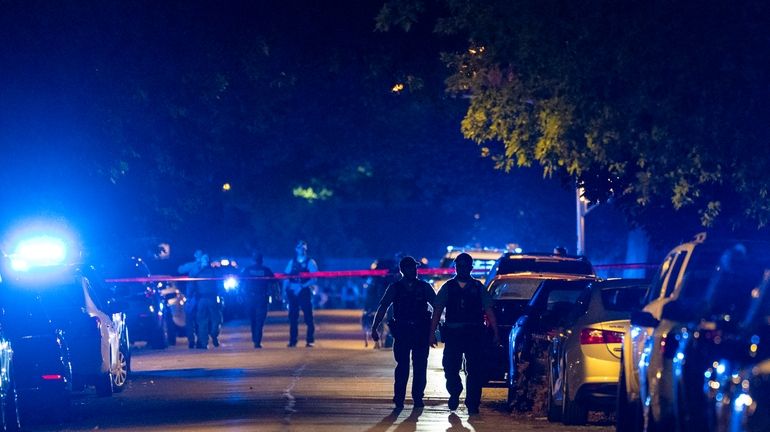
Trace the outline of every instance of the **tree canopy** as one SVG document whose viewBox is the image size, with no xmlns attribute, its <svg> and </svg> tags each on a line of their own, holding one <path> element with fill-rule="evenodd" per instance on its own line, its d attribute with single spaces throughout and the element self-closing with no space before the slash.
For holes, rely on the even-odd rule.
<svg viewBox="0 0 770 432">
<path fill-rule="evenodd" d="M 593 203 L 611 200 L 621 207 L 633 222 L 647 228 L 654 237 L 662 228 L 661 216 L 667 215 L 689 227 L 703 226 L 736 230 L 764 228 L 770 223 L 770 205 L 768 201 L 770 158 L 766 153 L 769 128 L 770 36 L 766 30 L 770 7 L 766 2 L 749 0 L 737 2 L 576 0 L 394 0 L 386 2 L 378 16 L 378 29 L 398 28 L 409 31 L 424 25 L 459 43 L 441 55 L 450 70 L 445 82 L 448 92 L 468 97 L 468 107 L 461 124 L 463 135 L 479 144 L 481 153 L 493 159 L 497 168 L 508 171 L 513 168 L 538 164 L 546 176 L 558 176 L 575 181 Z"/>
</svg>

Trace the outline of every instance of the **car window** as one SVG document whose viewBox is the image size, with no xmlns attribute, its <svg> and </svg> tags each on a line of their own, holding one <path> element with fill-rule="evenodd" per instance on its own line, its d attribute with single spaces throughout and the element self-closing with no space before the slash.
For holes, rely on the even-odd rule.
<svg viewBox="0 0 770 432">
<path fill-rule="evenodd" d="M 646 304 L 660 297 L 662 292 L 663 284 L 671 270 L 674 261 L 678 255 L 678 252 L 672 252 L 664 259 L 655 275 L 648 295 L 644 302 Z"/>
<path fill-rule="evenodd" d="M 576 304 L 581 295 L 584 292 L 580 290 L 556 290 L 549 293 L 546 309 L 550 311 L 556 309 L 559 303 L 568 303 L 572 305 Z"/>
<path fill-rule="evenodd" d="M 677 283 L 684 262 L 688 254 L 688 251 L 680 251 L 677 255 L 672 267 L 670 274 L 666 283 L 664 297 L 670 297 L 673 293 Z"/>
<path fill-rule="evenodd" d="M 540 284 L 542 280 L 534 279 L 499 279 L 494 282 L 490 288 L 493 298 L 521 300 L 530 300 Z"/>
<path fill-rule="evenodd" d="M 642 307 L 642 301 L 647 291 L 648 286 L 634 286 L 632 287 L 619 287 L 603 289 L 601 291 L 602 304 L 605 310 L 612 311 L 629 312 L 637 310 Z"/>
<path fill-rule="evenodd" d="M 530 301 L 529 306 L 538 310 L 553 309 L 552 303 L 563 301 L 573 304 L 576 302 L 582 291 L 586 289 L 590 281 L 584 280 L 575 281 L 553 280 L 547 280 L 542 283 Z"/>
</svg>

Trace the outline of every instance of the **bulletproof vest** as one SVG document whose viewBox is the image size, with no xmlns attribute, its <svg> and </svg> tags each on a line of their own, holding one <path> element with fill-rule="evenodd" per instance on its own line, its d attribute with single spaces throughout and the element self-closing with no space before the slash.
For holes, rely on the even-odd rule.
<svg viewBox="0 0 770 432">
<path fill-rule="evenodd" d="M 416 322 L 427 321 L 430 317 L 428 311 L 428 298 L 425 285 L 422 281 L 415 279 L 402 279 L 392 285 L 396 289 L 393 301 L 394 320 L 398 321 Z"/>
<path fill-rule="evenodd" d="M 203 297 L 209 297 L 216 296 L 218 293 L 217 280 L 202 280 L 200 281 L 196 281 L 197 288 L 197 292 L 198 296 Z M 213 269 L 210 267 L 206 267 L 199 272 L 195 277 L 204 278 L 214 278 L 215 276 Z"/>
<path fill-rule="evenodd" d="M 306 258 L 304 262 L 300 263 L 296 258 L 292 260 L 292 264 L 290 274 L 293 275 L 297 275 L 300 273 L 308 271 L 308 264 L 311 258 Z M 302 278 L 292 278 L 291 281 L 293 283 L 302 283 Z"/>
<path fill-rule="evenodd" d="M 483 315 L 482 292 L 483 286 L 477 279 L 470 279 L 462 289 L 457 280 L 453 278 L 444 285 L 444 288 L 449 290 L 445 310 L 447 323 L 458 324 L 479 324 L 483 323 Z"/>
</svg>

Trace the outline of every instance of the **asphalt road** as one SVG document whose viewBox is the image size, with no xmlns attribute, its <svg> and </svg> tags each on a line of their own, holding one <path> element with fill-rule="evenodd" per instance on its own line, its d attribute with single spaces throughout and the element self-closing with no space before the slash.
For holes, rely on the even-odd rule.
<svg viewBox="0 0 770 432">
<path fill-rule="evenodd" d="M 179 338 L 178 345 L 158 352 L 137 345 L 133 353 L 131 382 L 125 391 L 110 398 L 98 398 L 92 394 L 86 394 L 75 399 L 73 419 L 65 425 L 32 424 L 31 430 L 198 431 L 399 431 L 420 431 L 577 430 L 608 431 L 614 429 L 607 419 L 599 417 L 587 427 L 566 427 L 549 423 L 545 420 L 507 414 L 504 404 L 505 390 L 485 388 L 480 415 L 469 418 L 463 406 L 454 414 L 448 411 L 441 360 L 441 348 L 432 350 L 430 356 L 425 408 L 413 410 L 409 400 L 403 412 L 395 413 L 391 410 L 393 361 L 391 350 L 365 348 L 359 321 L 360 311 L 319 311 L 317 315 L 317 345 L 312 348 L 286 348 L 288 327 L 284 313 L 271 313 L 261 351 L 253 349 L 248 328 L 245 322 L 228 322 L 223 330 L 221 347 L 205 351 L 188 349 L 184 338 Z M 305 327 L 300 325 L 300 338 Z"/>
</svg>

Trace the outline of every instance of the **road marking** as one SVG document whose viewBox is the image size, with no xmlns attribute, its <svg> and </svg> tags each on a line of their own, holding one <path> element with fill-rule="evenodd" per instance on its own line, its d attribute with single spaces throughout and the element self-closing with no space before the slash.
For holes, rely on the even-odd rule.
<svg viewBox="0 0 770 432">
<path fill-rule="evenodd" d="M 307 363 L 304 363 L 291 374 L 293 378 L 288 387 L 284 390 L 283 395 L 286 400 L 286 404 L 284 408 L 284 414 L 283 420 L 284 424 L 290 424 L 292 414 L 296 412 L 295 406 L 296 404 L 296 400 L 292 393 L 307 366 Z"/>
</svg>

